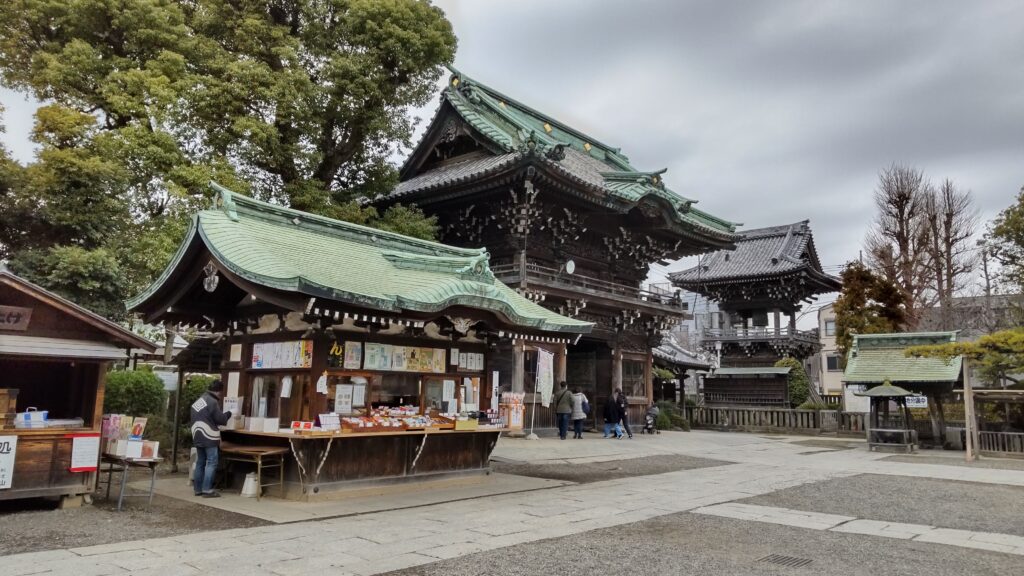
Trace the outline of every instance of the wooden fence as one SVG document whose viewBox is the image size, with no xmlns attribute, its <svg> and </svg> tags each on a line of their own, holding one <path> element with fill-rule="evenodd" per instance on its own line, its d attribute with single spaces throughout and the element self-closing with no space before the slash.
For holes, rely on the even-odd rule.
<svg viewBox="0 0 1024 576">
<path fill-rule="evenodd" d="M 979 451 L 983 453 L 992 453 L 1000 455 L 1011 455 L 1024 457 L 1024 433 L 1012 432 L 1001 432 L 979 431 Z"/>
<path fill-rule="evenodd" d="M 832 410 L 808 410 L 763 408 L 691 406 L 685 408 L 686 416 L 692 427 L 753 432 L 782 432 L 812 434 L 838 434 L 862 436 L 865 432 L 866 415 L 861 413 L 849 413 Z"/>
</svg>

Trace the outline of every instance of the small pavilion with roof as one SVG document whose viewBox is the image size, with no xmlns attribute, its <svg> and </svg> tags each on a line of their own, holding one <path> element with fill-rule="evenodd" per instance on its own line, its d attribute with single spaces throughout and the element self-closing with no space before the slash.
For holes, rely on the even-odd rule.
<svg viewBox="0 0 1024 576">
<path fill-rule="evenodd" d="M 816 295 L 841 290 L 840 280 L 823 272 L 808 220 L 792 224 L 741 231 L 734 250 L 720 250 L 703 257 L 697 266 L 671 274 L 669 278 L 674 285 L 716 301 L 721 311 L 701 336 L 705 348 L 720 351 L 722 366 L 772 366 L 778 359 L 788 356 L 803 360 L 821 349 L 817 330 L 800 331 L 796 326 L 797 315 L 801 307 Z"/>
</svg>

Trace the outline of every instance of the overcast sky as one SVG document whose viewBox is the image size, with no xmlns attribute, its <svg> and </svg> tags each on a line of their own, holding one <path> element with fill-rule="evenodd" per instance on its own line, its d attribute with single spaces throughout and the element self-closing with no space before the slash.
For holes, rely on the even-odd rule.
<svg viewBox="0 0 1024 576">
<path fill-rule="evenodd" d="M 935 180 L 948 177 L 974 192 L 985 220 L 1010 204 L 1024 182 L 1024 2 L 797 1 L 702 2 L 664 1 L 440 0 L 460 40 L 455 64 L 461 71 L 624 152 L 639 170 L 667 169 L 666 184 L 713 214 L 754 228 L 810 218 L 822 263 L 835 266 L 856 257 L 873 212 L 871 198 L 879 169 L 896 160 L 922 169 Z M 6 105 L 7 145 L 21 161 L 33 156 L 27 140 L 33 105 L 7 91 L 0 91 L 0 100 Z M 416 113 L 426 121 L 436 107 L 436 100 Z"/>
</svg>

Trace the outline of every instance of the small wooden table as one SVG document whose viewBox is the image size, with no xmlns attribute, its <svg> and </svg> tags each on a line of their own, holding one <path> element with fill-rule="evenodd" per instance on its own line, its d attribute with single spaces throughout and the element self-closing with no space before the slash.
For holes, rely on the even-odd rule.
<svg viewBox="0 0 1024 576">
<path fill-rule="evenodd" d="M 288 448 L 269 446 L 245 446 L 222 442 L 221 447 L 222 460 L 252 463 L 256 464 L 258 485 L 257 494 L 257 500 L 261 500 L 262 488 L 275 485 L 280 487 L 280 497 L 284 499 L 284 456 L 289 452 Z M 262 471 L 266 468 L 278 468 L 279 478 L 277 482 L 263 483 Z M 268 462 L 264 463 L 265 458 Z"/>
<path fill-rule="evenodd" d="M 160 458 L 132 458 L 103 454 L 101 460 L 107 467 L 99 472 L 107 472 L 107 480 L 106 499 L 110 500 L 110 489 L 112 482 L 112 476 L 114 472 L 121 472 L 121 478 L 117 510 L 122 511 L 123 500 L 127 497 L 148 497 L 146 511 L 151 507 L 155 484 L 157 465 L 164 460 Z M 134 496 L 125 494 L 128 476 L 132 467 L 145 468 L 150 469 L 150 485 L 148 494 Z"/>
</svg>

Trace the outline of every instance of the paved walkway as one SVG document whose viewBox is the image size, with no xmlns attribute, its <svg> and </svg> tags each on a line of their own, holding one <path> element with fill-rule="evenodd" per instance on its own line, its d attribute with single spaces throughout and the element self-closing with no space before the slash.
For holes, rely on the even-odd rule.
<svg viewBox="0 0 1024 576">
<path fill-rule="evenodd" d="M 855 450 L 830 451 L 793 444 L 793 438 L 705 432 L 665 434 L 631 441 L 591 439 L 580 441 L 538 440 L 502 440 L 495 454 L 500 458 L 524 462 L 603 461 L 658 454 L 683 454 L 729 461 L 728 465 L 468 500 L 348 517 L 247 529 L 231 530 L 108 545 L 0 557 L 2 572 L 9 575 L 66 574 L 77 576 L 120 573 L 174 575 L 215 573 L 221 575 L 375 574 L 517 544 L 635 522 L 674 513 L 700 509 L 705 512 L 726 503 L 803 484 L 864 473 L 925 477 L 1024 486 L 1024 472 L 896 462 L 880 462 L 881 455 Z M 933 529 L 931 541 L 922 532 L 914 538 L 943 545 L 962 545 L 962 540 L 975 540 L 975 534 L 955 534 L 956 530 Z M 871 527 L 851 517 L 830 525 L 823 518 L 783 512 L 813 528 L 830 529 L 849 524 L 866 530 Z"/>
</svg>

